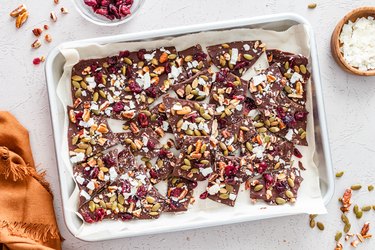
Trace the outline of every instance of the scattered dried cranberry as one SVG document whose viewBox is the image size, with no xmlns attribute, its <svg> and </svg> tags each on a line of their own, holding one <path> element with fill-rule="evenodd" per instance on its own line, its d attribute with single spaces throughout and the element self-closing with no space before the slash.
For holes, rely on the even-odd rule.
<svg viewBox="0 0 375 250">
<path fill-rule="evenodd" d="M 182 188 L 175 188 L 171 190 L 170 195 L 170 196 L 175 197 L 179 197 L 183 190 Z"/>
<path fill-rule="evenodd" d="M 138 197 L 145 197 L 147 193 L 147 191 L 145 185 L 140 186 L 137 190 L 137 193 L 136 193 Z"/>
<path fill-rule="evenodd" d="M 196 188 L 198 184 L 197 183 L 196 181 L 192 181 L 189 186 L 192 190 L 193 189 Z"/>
<path fill-rule="evenodd" d="M 140 49 L 137 53 L 137 55 L 138 59 L 142 61 L 142 60 L 146 59 L 144 57 L 144 55 L 146 52 L 146 50 L 144 49 Z"/>
<path fill-rule="evenodd" d="M 145 128 L 149 125 L 149 121 L 147 115 L 143 114 L 145 113 L 140 113 L 138 116 L 138 122 L 141 127 Z"/>
<path fill-rule="evenodd" d="M 137 94 L 141 92 L 142 92 L 142 90 L 140 86 L 134 81 L 129 81 L 129 87 L 131 91 Z"/>
<path fill-rule="evenodd" d="M 158 156 L 159 154 L 159 158 L 163 158 L 167 157 L 167 156 L 169 153 L 169 151 L 164 149 L 160 149 Z"/>
<path fill-rule="evenodd" d="M 84 3 L 88 6 L 90 6 L 95 13 L 99 15 L 105 16 L 107 18 L 111 20 L 117 19 L 121 19 L 131 14 L 130 10 L 133 4 L 133 0 L 84 0 Z"/>
<path fill-rule="evenodd" d="M 267 189 L 272 186 L 274 180 L 271 174 L 263 174 L 263 177 L 265 181 L 266 187 Z"/>
<path fill-rule="evenodd" d="M 204 192 L 202 194 L 201 193 L 199 197 L 201 198 L 199 199 L 206 199 L 208 196 L 208 192 L 206 191 Z"/>
<path fill-rule="evenodd" d="M 89 223 L 93 223 L 96 221 L 93 220 L 88 212 L 82 214 L 83 218 L 85 221 L 85 222 Z"/>
<path fill-rule="evenodd" d="M 237 62 L 234 68 L 234 70 L 238 70 L 248 66 L 249 64 L 249 62 L 247 61 L 239 61 L 241 62 Z"/>
<path fill-rule="evenodd" d="M 103 208 L 100 207 L 95 210 L 94 219 L 96 222 L 101 221 L 102 221 L 105 216 L 106 212 Z"/>
<path fill-rule="evenodd" d="M 124 110 L 124 106 L 123 102 L 116 102 L 113 106 L 113 110 L 115 113 L 119 113 Z"/>
<path fill-rule="evenodd" d="M 276 190 L 281 193 L 282 192 L 283 192 L 288 189 L 287 188 L 288 185 L 286 181 L 282 181 L 280 180 L 276 182 L 275 187 Z"/>
<path fill-rule="evenodd" d="M 120 51 L 119 56 L 120 57 L 128 57 L 130 54 L 129 50 L 123 50 L 125 51 Z"/>
<path fill-rule="evenodd" d="M 301 112 L 297 112 L 294 114 L 294 118 L 299 121 L 301 121 L 305 119 L 308 113 L 309 112 L 305 112 L 299 111 Z"/>
<path fill-rule="evenodd" d="M 83 112 L 81 111 L 79 111 L 79 112 L 75 114 L 75 117 L 77 121 L 81 121 L 83 116 Z"/>
<path fill-rule="evenodd" d="M 97 72 L 94 77 L 96 83 L 99 84 L 103 83 L 103 76 L 102 72 Z"/>
<path fill-rule="evenodd" d="M 208 55 L 202 52 L 198 52 L 193 55 L 193 59 L 199 61 L 203 61 L 207 56 Z"/>
<path fill-rule="evenodd" d="M 258 173 L 263 174 L 261 173 L 265 172 L 268 166 L 268 165 L 267 163 L 263 161 L 264 162 L 260 162 L 258 168 Z"/>
<path fill-rule="evenodd" d="M 169 62 L 166 62 L 164 66 L 166 74 L 169 74 L 171 71 L 171 67 Z"/>
<path fill-rule="evenodd" d="M 232 177 L 237 174 L 237 173 L 239 169 L 240 168 L 232 165 L 229 165 L 224 168 L 224 172 L 226 177 Z"/>
<path fill-rule="evenodd" d="M 225 128 L 227 125 L 227 120 L 220 118 L 216 121 L 218 121 L 218 128 L 221 129 Z"/>
<path fill-rule="evenodd" d="M 252 110 L 257 108 L 257 107 L 254 100 L 248 97 L 246 97 L 245 102 L 244 100 L 246 112 L 250 112 Z"/>
<path fill-rule="evenodd" d="M 154 98 L 158 97 L 157 96 L 157 91 L 155 87 L 152 86 L 148 88 L 145 90 L 147 96 Z"/>
<path fill-rule="evenodd" d="M 123 221 L 128 221 L 132 219 L 133 218 L 132 215 L 125 213 L 123 214 L 119 214 L 120 219 Z"/>
<path fill-rule="evenodd" d="M 297 123 L 293 116 L 288 115 L 286 116 L 282 119 L 285 124 L 290 128 L 294 128 L 297 124 Z"/>
<path fill-rule="evenodd" d="M 107 156 L 109 157 L 105 157 L 104 160 L 104 161 L 108 167 L 112 167 L 112 166 L 116 165 L 116 160 L 114 158 Z"/>
<path fill-rule="evenodd" d="M 35 65 L 39 65 L 41 63 L 41 59 L 38 57 L 33 59 L 33 64 Z"/>
<path fill-rule="evenodd" d="M 155 149 L 156 146 L 154 142 L 150 140 L 149 139 L 147 143 L 147 147 L 150 151 L 151 150 Z"/>
<path fill-rule="evenodd" d="M 276 108 L 276 111 L 279 117 L 282 119 L 286 116 L 286 114 L 283 108 L 279 106 L 279 107 Z"/>
<path fill-rule="evenodd" d="M 294 156 L 296 156 L 298 158 L 302 158 L 303 156 L 300 151 L 296 148 L 294 148 L 293 152 Z"/>
<path fill-rule="evenodd" d="M 228 71 L 229 70 L 223 69 L 222 70 L 216 73 L 216 81 L 219 82 L 224 82 L 227 77 Z"/>
<path fill-rule="evenodd" d="M 151 178 L 155 179 L 159 177 L 158 176 L 155 170 L 154 169 L 150 169 L 149 173 L 151 177 Z"/>
<path fill-rule="evenodd" d="M 130 193 L 131 189 L 131 187 L 130 183 L 126 180 L 122 182 L 122 193 Z"/>
<path fill-rule="evenodd" d="M 99 169 L 95 167 L 93 168 L 88 168 L 86 171 L 86 167 L 83 171 L 83 174 L 89 179 L 96 179 L 99 173 Z"/>
</svg>

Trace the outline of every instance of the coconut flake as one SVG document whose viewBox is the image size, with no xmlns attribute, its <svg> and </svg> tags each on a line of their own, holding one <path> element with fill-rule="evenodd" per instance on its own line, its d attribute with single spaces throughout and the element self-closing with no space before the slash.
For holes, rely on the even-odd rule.
<svg viewBox="0 0 375 250">
<path fill-rule="evenodd" d="M 92 197 L 84 190 L 81 190 L 80 195 L 81 196 L 85 198 L 87 200 L 88 200 Z"/>
<path fill-rule="evenodd" d="M 262 82 L 266 82 L 267 80 L 266 75 L 264 74 L 259 74 L 261 75 L 257 75 L 253 77 L 252 81 L 254 85 L 255 86 L 256 86 L 262 83 Z"/>
<path fill-rule="evenodd" d="M 212 173 L 213 171 L 211 167 L 207 167 L 209 168 L 200 168 L 200 170 L 201 174 L 205 177 Z"/>
<path fill-rule="evenodd" d="M 285 139 L 287 139 L 289 141 L 293 140 L 292 139 L 293 134 L 293 130 L 291 129 L 290 128 L 285 136 L 284 135 Z"/>
<path fill-rule="evenodd" d="M 208 188 L 207 189 L 207 190 L 210 195 L 214 195 L 220 191 L 220 187 L 219 185 L 215 183 L 215 184 Z"/>
<path fill-rule="evenodd" d="M 231 57 L 230 64 L 235 65 L 236 65 L 238 57 L 238 49 L 234 48 L 232 48 L 232 53 Z"/>
</svg>

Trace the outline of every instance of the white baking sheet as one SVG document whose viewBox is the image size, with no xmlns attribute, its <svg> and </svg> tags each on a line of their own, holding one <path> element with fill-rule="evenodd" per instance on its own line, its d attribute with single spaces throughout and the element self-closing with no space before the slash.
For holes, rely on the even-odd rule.
<svg viewBox="0 0 375 250">
<path fill-rule="evenodd" d="M 204 191 L 207 182 L 200 183 L 195 191 L 196 201 L 189 211 L 177 214 L 163 213 L 158 220 L 136 220 L 127 222 L 113 221 L 104 221 L 100 223 L 92 224 L 83 223 L 76 214 L 78 201 L 78 187 L 65 187 L 71 192 L 70 201 L 63 203 L 76 219 L 75 223 L 81 225 L 76 237 L 95 240 L 96 237 L 109 239 L 121 235 L 135 235 L 142 231 L 153 232 L 162 231 L 172 226 L 189 224 L 192 228 L 198 225 L 213 225 L 217 219 L 229 221 L 240 221 L 239 218 L 266 218 L 276 214 L 280 216 L 300 213 L 317 214 L 327 213 L 320 192 L 318 171 L 312 155 L 315 151 L 314 132 L 312 111 L 311 82 L 308 81 L 307 109 L 310 113 L 308 119 L 307 133 L 308 147 L 298 147 L 304 156 L 302 161 L 307 171 L 300 171 L 304 180 L 298 194 L 297 202 L 293 205 L 275 206 L 269 206 L 262 202 L 252 203 L 249 198 L 249 191 L 245 191 L 243 184 L 240 191 L 234 208 L 216 203 L 208 199 L 202 200 L 198 198 L 200 193 Z M 65 108 L 72 104 L 70 86 L 71 69 L 79 60 L 104 57 L 117 54 L 121 50 L 153 49 L 164 46 L 175 46 L 178 50 L 182 50 L 198 43 L 204 47 L 210 45 L 241 40 L 252 40 L 259 39 L 266 43 L 268 48 L 274 48 L 304 55 L 310 57 L 309 39 L 306 27 L 302 24 L 293 26 L 284 32 L 256 29 L 238 29 L 223 31 L 213 31 L 194 34 L 168 39 L 143 42 L 133 42 L 102 45 L 93 44 L 74 49 L 61 47 L 60 49 L 66 60 L 63 74 L 57 86 L 57 94 Z M 61 154 L 67 172 L 73 177 L 72 166 L 69 160 L 67 137 L 68 118 L 65 114 L 65 122 L 63 131 L 61 131 L 63 142 Z M 248 79 L 255 73 L 255 69 L 266 68 L 267 63 L 264 55 L 256 64 L 243 78 Z M 161 191 L 164 189 L 163 184 L 158 185 Z"/>
</svg>

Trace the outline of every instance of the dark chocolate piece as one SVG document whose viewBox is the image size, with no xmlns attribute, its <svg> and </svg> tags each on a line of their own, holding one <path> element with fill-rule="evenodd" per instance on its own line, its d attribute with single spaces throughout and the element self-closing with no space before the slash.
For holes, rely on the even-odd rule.
<svg viewBox="0 0 375 250">
<path fill-rule="evenodd" d="M 209 95 L 212 84 L 214 82 L 215 74 L 210 71 L 204 71 L 206 72 L 201 72 L 185 81 L 172 87 L 173 89 L 176 93 L 178 98 L 182 99 L 198 101 L 204 101 Z"/>
<path fill-rule="evenodd" d="M 146 161 L 146 170 L 152 184 L 155 184 L 161 181 L 166 180 L 168 176 L 172 173 L 174 168 L 176 165 L 177 161 L 177 157 L 175 157 L 172 151 L 165 149 L 160 149 L 155 163 L 154 164 L 150 161 Z"/>
<path fill-rule="evenodd" d="M 301 183 L 303 179 L 300 175 L 300 171 L 295 168 L 290 169 L 285 169 L 278 172 L 268 173 L 263 174 L 262 178 L 250 181 L 249 179 L 247 186 L 250 187 L 250 199 L 256 199 L 263 200 L 268 203 L 274 205 L 282 205 L 288 202 L 294 203 L 297 197 L 297 193 Z"/>
<path fill-rule="evenodd" d="M 234 206 L 239 191 L 240 183 L 242 182 L 242 178 L 240 161 L 240 157 L 234 157 L 216 156 L 214 172 L 210 176 L 208 180 L 208 185 L 207 190 L 208 194 L 208 198 L 214 201 L 230 206 Z"/>
<path fill-rule="evenodd" d="M 211 134 L 212 125 L 215 105 L 210 104 L 193 102 L 194 101 L 181 100 L 170 97 L 164 97 L 163 101 L 166 107 L 169 124 L 172 128 L 174 134 L 176 138 L 176 146 L 178 149 L 184 141 L 187 136 L 207 136 Z"/>
<path fill-rule="evenodd" d="M 130 146 L 125 146 L 123 150 L 119 152 L 118 157 L 118 163 L 119 167 L 118 167 L 120 175 L 121 174 L 123 174 L 129 171 L 133 170 L 137 167 L 136 164 L 135 158 L 130 149 Z"/>
<path fill-rule="evenodd" d="M 216 105 L 215 116 L 218 120 L 219 124 L 219 128 L 224 127 L 230 124 L 237 123 L 243 116 L 243 106 L 247 87 L 247 83 L 242 80 L 238 77 L 230 73 L 226 70 L 222 70 L 216 73 L 215 81 L 212 87 L 210 97 L 210 103 L 214 104 Z"/>
<path fill-rule="evenodd" d="M 187 75 L 187 77 L 191 77 L 200 72 L 209 69 L 210 65 L 207 59 L 207 54 L 203 52 L 202 47 L 198 44 L 196 45 L 188 48 L 182 51 L 177 52 L 179 56 L 182 60 L 182 66 L 184 69 Z"/>
<path fill-rule="evenodd" d="M 220 129 L 218 129 L 217 134 L 215 132 L 213 141 L 215 145 L 215 149 L 216 153 L 219 153 L 225 156 L 231 155 L 235 155 L 238 150 L 240 147 L 238 139 L 239 127 L 240 123 L 234 123 Z"/>
<path fill-rule="evenodd" d="M 118 164 L 117 160 L 118 152 L 117 150 L 113 150 L 108 153 L 104 155 L 99 154 L 89 158 L 84 162 L 73 167 L 74 178 L 80 190 L 80 194 L 79 195 L 80 199 L 79 206 L 80 206 L 90 200 L 92 196 L 93 196 L 107 185 L 115 181 L 118 176 Z"/>
<path fill-rule="evenodd" d="M 258 40 L 256 41 L 241 41 L 209 46 L 207 48 L 208 53 L 214 65 L 220 68 L 226 68 L 230 70 L 234 74 L 238 76 L 242 76 L 248 69 L 254 65 L 261 55 L 265 50 L 265 44 Z"/>
<path fill-rule="evenodd" d="M 178 161 L 175 168 L 173 172 L 173 176 L 179 176 L 192 181 L 200 181 L 205 180 L 208 176 L 213 171 L 211 166 L 212 156 L 210 143 L 210 139 L 208 136 L 202 137 L 203 136 L 196 137 L 186 137 L 182 144 Z"/>
<path fill-rule="evenodd" d="M 194 200 L 193 194 L 193 190 L 197 185 L 197 183 L 183 178 L 173 176 L 168 178 L 168 184 L 166 205 L 166 212 L 178 212 L 187 211 L 189 206 Z"/>
<path fill-rule="evenodd" d="M 69 107 L 68 108 L 69 121 L 68 136 L 68 140 L 70 155 L 70 159 L 73 164 L 81 162 L 86 159 L 86 158 L 98 153 L 115 145 L 119 143 L 116 137 L 111 131 L 105 118 L 102 118 L 97 116 L 91 117 L 91 112 L 87 109 L 82 111 L 78 110 L 77 111 Z"/>
</svg>

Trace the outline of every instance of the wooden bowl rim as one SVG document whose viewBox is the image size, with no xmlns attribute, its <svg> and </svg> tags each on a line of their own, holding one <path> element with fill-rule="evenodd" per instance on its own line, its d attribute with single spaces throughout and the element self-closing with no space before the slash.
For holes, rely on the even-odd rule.
<svg viewBox="0 0 375 250">
<path fill-rule="evenodd" d="M 366 76 L 375 76 L 375 69 L 364 71 L 358 69 L 352 66 L 345 60 L 343 55 L 340 50 L 340 46 L 339 37 L 341 33 L 343 27 L 353 16 L 359 12 L 363 12 L 364 13 L 363 17 L 367 17 L 373 15 L 375 16 L 375 7 L 362 7 L 355 9 L 346 14 L 339 22 L 336 26 L 333 32 L 332 37 L 333 53 L 335 53 L 342 64 L 349 72 L 359 75 Z M 369 14 L 364 14 L 367 13 Z"/>
</svg>

